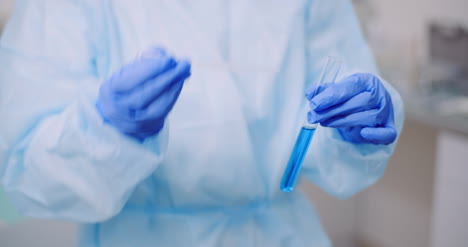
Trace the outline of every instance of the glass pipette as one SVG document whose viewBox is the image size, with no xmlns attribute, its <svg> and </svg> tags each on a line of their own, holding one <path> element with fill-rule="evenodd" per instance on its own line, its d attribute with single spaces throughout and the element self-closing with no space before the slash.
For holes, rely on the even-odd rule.
<svg viewBox="0 0 468 247">
<path fill-rule="evenodd" d="M 310 124 L 307 119 L 307 114 L 305 120 L 298 136 L 294 147 L 291 153 L 291 155 L 283 175 L 280 185 L 281 190 L 285 192 L 289 192 L 293 191 L 299 174 L 302 163 L 314 134 L 318 124 Z M 341 67 L 342 61 L 337 57 L 329 56 L 326 64 L 323 70 L 319 81 L 317 86 L 323 83 L 334 82 L 338 74 Z M 307 100 L 307 104 L 306 108 L 308 113 L 310 108 Z"/>
</svg>

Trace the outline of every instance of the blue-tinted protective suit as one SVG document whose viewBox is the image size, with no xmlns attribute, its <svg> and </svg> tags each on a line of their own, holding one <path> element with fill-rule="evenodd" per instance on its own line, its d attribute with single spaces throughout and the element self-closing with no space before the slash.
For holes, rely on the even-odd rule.
<svg viewBox="0 0 468 247">
<path fill-rule="evenodd" d="M 42 1 L 18 0 L 15 12 L 0 42 L 0 179 L 11 200 L 25 214 L 36 217 L 71 220 L 85 223 L 81 246 L 245 246 L 330 246 L 330 242 L 320 225 L 319 218 L 301 192 L 284 193 L 279 190 L 280 179 L 306 111 L 305 89 L 308 83 L 317 79 L 327 55 L 340 55 L 347 66 L 339 78 L 360 72 L 377 73 L 373 59 L 362 36 L 350 2 L 342 0 L 253 1 L 249 0 L 223 1 L 208 0 L 198 1 L 126 0 L 106 1 L 84 0 Z M 157 45 L 191 60 L 191 75 L 160 132 L 141 143 L 105 123 L 95 108 L 100 84 L 137 54 L 152 45 Z M 382 174 L 395 145 L 355 144 L 345 141 L 335 128 L 318 128 L 305 160 L 302 174 L 327 192 L 339 198 L 346 198 L 374 183 Z M 401 131 L 403 119 L 402 101 L 394 89 L 385 83 L 394 104 L 396 130 Z"/>
</svg>

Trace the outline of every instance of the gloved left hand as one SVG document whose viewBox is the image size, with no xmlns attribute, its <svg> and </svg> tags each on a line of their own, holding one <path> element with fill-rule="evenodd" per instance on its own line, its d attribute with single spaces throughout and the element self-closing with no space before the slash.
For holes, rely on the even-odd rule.
<svg viewBox="0 0 468 247">
<path fill-rule="evenodd" d="M 337 128 L 344 140 L 355 143 L 390 144 L 394 142 L 397 136 L 397 132 L 394 126 L 394 114 L 392 101 L 390 96 L 380 80 L 375 76 L 371 74 L 354 74 L 337 83 L 328 83 L 322 84 L 317 87 L 313 85 L 308 88 L 306 92 L 306 96 L 310 103 L 311 110 L 308 114 L 308 121 L 311 123 L 319 123 L 323 126 Z"/>
<path fill-rule="evenodd" d="M 96 105 L 99 112 L 105 121 L 123 133 L 134 137 L 141 141 L 145 138 L 151 136 L 156 135 L 162 128 L 166 117 L 174 105 L 181 91 L 185 81 L 190 75 L 190 62 L 183 60 L 177 61 L 164 50 L 161 48 L 154 47 L 144 52 L 142 56 L 131 63 L 124 66 L 103 83 L 100 89 L 98 100 Z"/>
</svg>

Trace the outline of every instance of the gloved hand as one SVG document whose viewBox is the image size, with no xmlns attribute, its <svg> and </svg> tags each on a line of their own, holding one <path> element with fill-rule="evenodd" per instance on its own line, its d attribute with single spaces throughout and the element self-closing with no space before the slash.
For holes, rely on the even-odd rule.
<svg viewBox="0 0 468 247">
<path fill-rule="evenodd" d="M 319 123 L 323 126 L 337 128 L 344 140 L 355 143 L 390 144 L 396 140 L 397 132 L 394 126 L 394 114 L 392 101 L 389 94 L 379 79 L 375 76 L 371 74 L 354 74 L 337 83 L 328 83 L 322 84 L 317 87 L 313 85 L 306 90 L 306 96 L 310 103 L 311 110 L 308 114 L 308 121 L 311 123 Z"/>
<path fill-rule="evenodd" d="M 177 61 L 160 48 L 153 47 L 145 52 L 133 62 L 122 67 L 119 71 L 115 73 L 101 85 L 97 105 L 97 109 L 105 121 L 116 128 L 121 132 L 134 137 L 140 140 L 158 133 L 162 128 L 166 117 L 175 103 L 182 89 L 184 82 L 190 75 L 190 62 L 182 60 Z"/>
</svg>

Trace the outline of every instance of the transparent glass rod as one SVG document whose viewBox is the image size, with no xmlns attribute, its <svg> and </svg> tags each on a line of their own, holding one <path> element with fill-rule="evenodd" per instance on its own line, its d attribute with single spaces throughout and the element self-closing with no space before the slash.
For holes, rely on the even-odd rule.
<svg viewBox="0 0 468 247">
<path fill-rule="evenodd" d="M 309 147 L 311 141 L 315 133 L 315 131 L 319 124 L 310 124 L 307 119 L 307 113 L 305 116 L 305 120 L 297 138 L 295 145 L 292 151 L 287 165 L 282 178 L 280 185 L 281 190 L 285 192 L 289 192 L 293 191 L 305 156 Z M 337 57 L 329 56 L 326 63 L 319 80 L 317 86 L 322 83 L 335 82 L 337 76 L 340 70 L 342 64 L 342 60 Z M 309 110 L 310 108 L 307 100 L 307 105 L 305 109 Z"/>
</svg>

